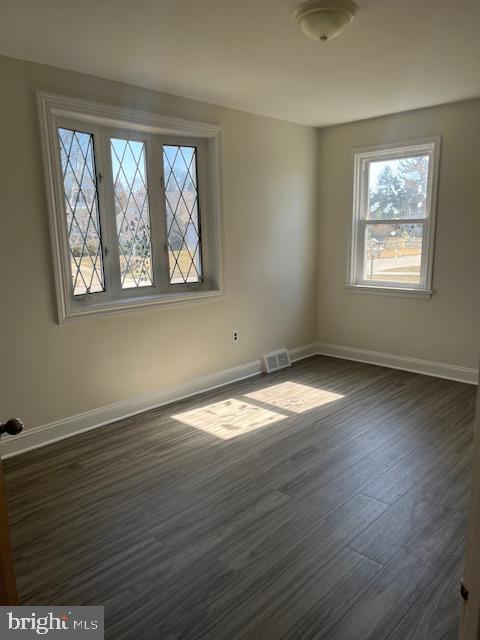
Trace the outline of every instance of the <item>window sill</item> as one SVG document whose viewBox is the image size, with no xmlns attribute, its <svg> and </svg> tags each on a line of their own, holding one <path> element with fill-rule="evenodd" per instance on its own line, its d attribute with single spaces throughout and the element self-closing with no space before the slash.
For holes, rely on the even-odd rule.
<svg viewBox="0 0 480 640">
<path fill-rule="evenodd" d="M 402 287 L 390 287 L 355 284 L 345 284 L 344 286 L 346 290 L 352 293 L 360 293 L 376 295 L 407 297 L 421 299 L 430 299 L 433 294 L 433 290 Z"/>
<path fill-rule="evenodd" d="M 226 299 L 223 291 L 217 289 L 206 291 L 191 291 L 153 296 L 135 297 L 95 304 L 76 305 L 74 304 L 69 305 L 60 319 L 60 323 L 87 317 L 102 316 L 127 312 L 133 310 L 139 310 L 152 308 L 162 306 L 182 306 L 212 302 L 217 302 Z"/>
</svg>

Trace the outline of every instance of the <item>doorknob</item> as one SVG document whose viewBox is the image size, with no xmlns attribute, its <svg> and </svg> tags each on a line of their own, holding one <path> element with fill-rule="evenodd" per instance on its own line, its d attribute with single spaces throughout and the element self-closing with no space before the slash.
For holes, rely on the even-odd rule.
<svg viewBox="0 0 480 640">
<path fill-rule="evenodd" d="M 5 433 L 12 435 L 17 435 L 23 430 L 24 426 L 23 422 L 17 418 L 13 418 L 4 423 L 0 423 L 0 436 Z"/>
</svg>

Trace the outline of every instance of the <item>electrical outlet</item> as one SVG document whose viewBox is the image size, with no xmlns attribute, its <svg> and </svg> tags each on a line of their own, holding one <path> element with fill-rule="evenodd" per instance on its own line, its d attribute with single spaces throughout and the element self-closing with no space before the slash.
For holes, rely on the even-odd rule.
<svg viewBox="0 0 480 640">
<path fill-rule="evenodd" d="M 232 340 L 233 338 L 233 342 L 238 342 L 239 340 L 239 333 L 236 329 L 233 333 Z"/>
</svg>

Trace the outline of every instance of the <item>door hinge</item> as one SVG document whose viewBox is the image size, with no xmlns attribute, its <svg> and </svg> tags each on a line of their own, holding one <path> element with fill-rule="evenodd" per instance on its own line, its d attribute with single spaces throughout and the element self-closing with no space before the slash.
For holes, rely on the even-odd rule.
<svg viewBox="0 0 480 640">
<path fill-rule="evenodd" d="M 460 592 L 461 596 L 465 602 L 468 602 L 469 596 L 469 592 L 464 583 L 462 579 L 461 583 Z"/>
</svg>

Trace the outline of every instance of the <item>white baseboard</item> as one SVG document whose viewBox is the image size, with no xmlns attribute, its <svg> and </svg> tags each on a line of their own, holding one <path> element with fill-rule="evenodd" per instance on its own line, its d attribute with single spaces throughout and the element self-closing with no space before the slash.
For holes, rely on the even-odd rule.
<svg viewBox="0 0 480 640">
<path fill-rule="evenodd" d="M 244 379 L 257 375 L 261 373 L 261 360 L 253 362 L 191 380 L 155 393 L 133 398 L 79 414 L 44 425 L 28 429 L 16 436 L 6 436 L 0 443 L 0 458 L 7 458 L 44 446 L 143 412 L 155 408 Z M 297 361 L 317 354 L 317 344 L 311 344 L 289 350 L 292 361 Z"/>
<path fill-rule="evenodd" d="M 296 362 L 315 355 L 318 355 L 318 345 L 319 344 L 315 343 L 310 344 L 295 348 L 289 350 L 290 357 L 292 362 Z"/>
<path fill-rule="evenodd" d="M 389 354 L 350 347 L 329 344 L 317 343 L 317 354 L 382 366 L 457 381 L 470 384 L 478 384 L 478 370 L 458 366 Z"/>
<path fill-rule="evenodd" d="M 52 443 L 173 402 L 260 374 L 262 363 L 258 360 L 253 362 L 191 380 L 155 393 L 141 396 L 82 413 L 41 426 L 28 429 L 17 436 L 4 438 L 0 444 L 0 454 L 2 458 L 8 458 Z M 356 361 L 429 375 L 472 384 L 478 384 L 478 371 L 472 369 L 343 346 L 318 343 L 314 343 L 289 350 L 292 362 L 316 355 L 322 355 Z"/>
</svg>

